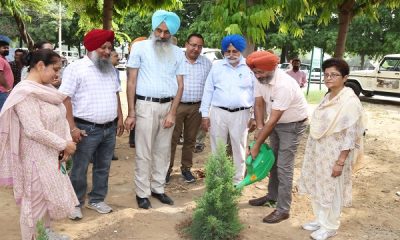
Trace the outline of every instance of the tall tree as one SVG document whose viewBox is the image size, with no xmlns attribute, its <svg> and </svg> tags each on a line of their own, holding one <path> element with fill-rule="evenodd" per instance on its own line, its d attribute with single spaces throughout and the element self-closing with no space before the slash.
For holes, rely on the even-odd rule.
<svg viewBox="0 0 400 240">
<path fill-rule="evenodd" d="M 30 9 L 40 9 L 43 13 L 46 9 L 47 4 L 51 3 L 53 1 L 37 0 L 0 0 L 0 10 L 4 10 L 14 17 L 17 27 L 19 32 L 22 39 L 27 45 L 30 50 L 33 46 L 34 42 L 28 32 L 26 26 L 25 21 L 29 21 L 31 18 L 27 11 Z"/>
<path fill-rule="evenodd" d="M 163 1 L 155 0 L 83 0 L 62 0 L 67 4 L 71 11 L 78 11 L 81 13 L 80 26 L 83 31 L 86 31 L 94 27 L 98 27 L 102 24 L 103 29 L 111 29 L 118 30 L 118 24 L 123 23 L 124 17 L 131 11 L 144 15 L 149 12 L 159 8 L 170 10 L 171 9 L 178 9 L 182 7 L 182 2 L 179 0 L 167 0 Z"/>
<path fill-rule="evenodd" d="M 278 17 L 282 20 L 279 25 L 279 32 L 286 33 L 290 33 L 296 36 L 301 36 L 303 32 L 298 26 L 297 22 L 303 19 L 305 15 L 309 13 L 307 6 L 307 0 L 299 1 L 266 1 L 244 0 L 216 0 L 210 2 L 210 5 L 203 9 L 202 17 L 205 22 L 196 24 L 192 27 L 198 29 L 203 28 L 207 28 L 215 34 L 220 39 L 227 34 L 232 34 L 236 33 L 244 35 L 247 41 L 247 47 L 244 53 L 245 56 L 255 49 L 256 44 L 265 44 L 266 40 L 265 30 L 272 24 L 276 22 Z"/>
<path fill-rule="evenodd" d="M 395 8 L 400 7 L 400 1 L 396 0 L 328 0 L 313 0 L 312 5 L 314 9 L 320 9 L 322 12 L 320 16 L 320 23 L 327 23 L 332 19 L 332 15 L 335 14 L 338 16 L 338 31 L 334 56 L 339 58 L 343 58 L 345 50 L 347 36 L 350 24 L 353 18 L 358 15 L 365 15 L 370 18 L 377 19 L 378 13 L 377 9 L 380 5 L 384 5 L 390 8 Z"/>
</svg>

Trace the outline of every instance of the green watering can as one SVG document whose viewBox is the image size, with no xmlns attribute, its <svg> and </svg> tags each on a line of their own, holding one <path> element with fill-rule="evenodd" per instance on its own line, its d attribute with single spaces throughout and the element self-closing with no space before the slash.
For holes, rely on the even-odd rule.
<svg viewBox="0 0 400 240">
<path fill-rule="evenodd" d="M 266 177 L 269 173 L 273 165 L 274 165 L 275 159 L 273 151 L 267 144 L 263 143 L 260 148 L 259 153 L 254 161 L 251 155 L 248 156 L 245 162 L 246 164 L 247 174 L 245 178 L 235 187 L 240 189 L 255 182 L 260 181 Z M 256 141 L 250 143 L 249 147 L 252 148 Z"/>
</svg>

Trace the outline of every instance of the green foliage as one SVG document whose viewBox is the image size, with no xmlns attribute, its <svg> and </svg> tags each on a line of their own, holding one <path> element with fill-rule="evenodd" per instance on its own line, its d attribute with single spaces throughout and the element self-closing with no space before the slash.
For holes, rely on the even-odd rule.
<svg viewBox="0 0 400 240">
<path fill-rule="evenodd" d="M 141 15 L 142 17 L 157 9 L 163 8 L 161 9 L 170 10 L 182 8 L 182 2 L 179 0 L 168 0 L 164 1 L 152 0 L 114 0 L 112 16 L 112 28 L 116 33 L 116 37 L 118 41 L 122 42 L 126 40 L 129 41 L 126 34 L 131 35 L 126 31 L 124 35 L 120 29 L 125 23 L 125 17 L 129 14 Z M 63 0 L 71 13 L 78 12 L 80 13 L 79 26 L 80 31 L 84 33 L 94 28 L 102 28 L 103 5 L 106 0 Z"/>
<path fill-rule="evenodd" d="M 36 225 L 36 227 L 37 235 L 38 235 L 36 239 L 39 240 L 48 240 L 48 237 L 45 231 L 44 223 L 42 221 L 38 221 Z"/>
<path fill-rule="evenodd" d="M 233 184 L 234 168 L 231 160 L 227 155 L 225 145 L 220 143 L 217 148 L 217 152 L 209 157 L 206 167 L 206 178 L 205 180 L 206 190 L 202 197 L 197 202 L 197 206 L 194 212 L 192 224 L 188 230 L 189 233 L 194 240 L 201 240 L 211 239 L 215 240 L 224 239 L 234 239 L 239 233 L 242 228 L 242 226 L 239 220 L 237 202 L 241 192 L 235 188 Z"/>
<path fill-rule="evenodd" d="M 308 95 L 305 95 L 306 99 L 309 104 L 317 104 L 321 102 L 326 93 L 326 91 L 324 91 L 320 90 L 320 91 L 315 90 L 313 91 L 309 91 Z"/>
</svg>

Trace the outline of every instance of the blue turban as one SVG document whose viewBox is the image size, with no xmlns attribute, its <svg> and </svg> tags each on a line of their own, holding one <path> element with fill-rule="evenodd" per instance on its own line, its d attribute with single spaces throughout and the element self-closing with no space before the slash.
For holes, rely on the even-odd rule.
<svg viewBox="0 0 400 240">
<path fill-rule="evenodd" d="M 241 52 L 246 49 L 246 42 L 245 38 L 241 35 L 237 34 L 232 34 L 234 35 L 229 35 L 223 38 L 221 44 L 223 53 L 224 52 L 226 52 L 230 44 L 232 44 L 235 48 Z"/>
<path fill-rule="evenodd" d="M 176 34 L 180 26 L 180 19 L 177 14 L 163 10 L 158 10 L 153 14 L 152 19 L 152 28 L 153 32 L 162 22 L 165 22 L 167 26 L 169 31 L 172 35 Z"/>
<path fill-rule="evenodd" d="M 0 41 L 2 42 L 6 42 L 4 43 L 10 44 L 11 42 L 10 38 L 8 38 L 8 37 L 4 35 L 0 35 Z"/>
</svg>

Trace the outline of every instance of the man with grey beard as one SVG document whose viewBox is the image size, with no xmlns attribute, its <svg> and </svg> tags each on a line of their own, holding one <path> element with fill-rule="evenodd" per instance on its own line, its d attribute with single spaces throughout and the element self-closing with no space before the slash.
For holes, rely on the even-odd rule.
<svg viewBox="0 0 400 240">
<path fill-rule="evenodd" d="M 246 63 L 253 71 L 255 76 L 258 80 L 255 85 L 255 114 L 257 130 L 255 134 L 256 141 L 252 148 L 248 153 L 254 159 L 256 158 L 264 141 L 269 137 L 271 148 L 273 149 L 276 160 L 270 172 L 270 176 L 268 186 L 268 193 L 262 197 L 250 200 L 249 204 L 253 206 L 273 205 L 277 208 L 264 218 L 263 222 L 271 224 L 280 222 L 289 218 L 292 196 L 291 197 L 295 155 L 300 139 L 306 128 L 307 124 L 307 102 L 296 80 L 277 67 L 280 59 L 275 55 L 266 51 L 254 52 L 247 57 Z M 264 122 L 264 114 L 266 111 L 268 115 L 268 120 Z"/>
<path fill-rule="evenodd" d="M 253 97 L 255 78 L 249 67 L 246 64 L 245 59 L 242 54 L 246 47 L 246 41 L 243 36 L 236 34 L 223 37 L 221 44 L 224 60 L 216 63 L 212 67 L 206 81 L 200 108 L 202 116 L 202 127 L 204 131 L 210 131 L 211 149 L 214 153 L 217 149 L 217 143 L 220 141 L 226 144 L 229 136 L 231 142 L 235 172 L 233 181 L 236 186 L 243 178 L 245 170 L 245 162 L 247 142 L 247 138 L 250 125 L 248 125 L 250 118 L 250 109 L 254 103 L 254 97 Z"/>
<path fill-rule="evenodd" d="M 112 208 L 104 202 L 108 189 L 108 180 L 110 167 L 116 140 L 116 135 L 121 136 L 124 130 L 122 113 L 119 95 L 120 87 L 116 73 L 110 59 L 114 37 L 114 32 L 109 30 L 94 29 L 85 35 L 84 40 L 84 45 L 88 51 L 87 56 L 68 65 L 63 73 L 62 83 L 59 90 L 67 96 L 64 104 L 67 110 L 67 117 L 71 131 L 70 131 L 73 141 L 77 143 L 77 149 L 72 158 L 73 164 L 70 178 L 76 194 L 80 203 L 75 209 L 74 213 L 69 217 L 73 220 L 78 220 L 82 218 L 82 213 L 81 209 L 85 203 L 87 187 L 87 171 L 90 159 L 93 159 L 93 165 L 92 170 L 93 178 L 92 189 L 90 193 L 87 208 L 95 210 L 103 214 L 111 212 Z"/>
<path fill-rule="evenodd" d="M 152 17 L 152 33 L 149 40 L 137 42 L 133 45 L 127 65 L 129 73 L 127 85 L 128 115 L 125 121 L 125 128 L 130 131 L 136 126 L 135 144 L 136 148 L 135 183 L 136 198 L 139 208 L 147 209 L 152 207 L 148 197 L 152 196 L 165 204 L 173 205 L 173 200 L 164 192 L 165 178 L 169 166 L 171 150 L 171 140 L 175 123 L 176 113 L 183 91 L 183 76 L 185 72 L 183 65 L 184 57 L 182 50 L 171 43 L 171 37 L 178 31 L 180 24 L 180 19 L 175 13 L 162 10 L 157 10 Z"/>
</svg>

